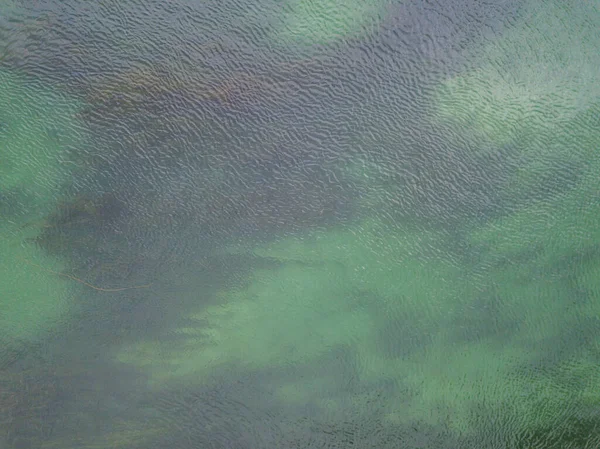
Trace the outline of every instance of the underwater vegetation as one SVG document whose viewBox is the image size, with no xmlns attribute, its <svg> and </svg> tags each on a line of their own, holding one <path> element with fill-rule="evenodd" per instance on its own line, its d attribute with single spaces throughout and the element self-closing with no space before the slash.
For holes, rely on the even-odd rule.
<svg viewBox="0 0 600 449">
<path fill-rule="evenodd" d="M 66 365 L 61 361 L 48 359 L 44 361 L 30 359 L 18 366 L 0 370 L 0 444 L 5 448 L 127 448 L 149 447 L 149 443 L 160 442 L 165 430 L 164 425 L 148 418 L 142 413 L 134 419 L 131 414 L 108 420 L 105 416 L 99 416 L 97 408 L 100 395 L 96 390 L 102 387 L 95 383 L 88 371 L 92 371 L 88 365 L 72 362 Z M 102 406 L 108 407 L 103 401 Z"/>
<path fill-rule="evenodd" d="M 13 347 L 37 341 L 65 320 L 72 306 L 77 287 L 55 273 L 65 270 L 66 262 L 43 252 L 34 242 L 46 217 L 57 203 L 75 164 L 73 151 L 84 139 L 83 128 L 76 118 L 77 105 L 56 92 L 7 70 L 1 70 L 0 76 L 0 208 L 3 217 L 0 226 L 0 250 L 3 255 L 0 261 L 0 306 L 3 312 L 0 316 L 0 326 L 2 330 L 2 349 L 0 353 L 0 365 L 5 364 L 3 358 Z"/>
<path fill-rule="evenodd" d="M 209 384 L 225 373 L 285 372 L 274 387 L 278 400 L 289 407 L 316 406 L 324 413 L 342 417 L 349 401 L 360 408 L 361 394 L 350 392 L 340 395 L 339 379 L 349 377 L 349 369 L 362 385 L 390 382 L 394 386 L 388 400 L 381 400 L 388 425 L 408 426 L 420 423 L 435 427 L 446 426 L 456 435 L 475 435 L 480 421 L 501 411 L 504 426 L 517 434 L 542 426 L 571 407 L 590 410 L 597 403 L 600 378 L 594 372 L 597 342 L 580 346 L 572 341 L 555 360 L 547 360 L 548 344 L 555 340 L 569 341 L 569 328 L 578 324 L 591 305 L 574 306 L 568 299 L 574 289 L 543 278 L 536 280 L 520 275 L 526 265 L 504 270 L 496 269 L 481 273 L 447 250 L 443 233 L 390 230 L 375 222 L 368 222 L 344 231 L 334 230 L 297 239 L 284 240 L 252 250 L 255 255 L 281 263 L 278 268 L 256 270 L 247 280 L 247 285 L 219 292 L 216 305 L 202 306 L 165 335 L 163 341 L 143 342 L 124 347 L 117 358 L 122 362 L 135 365 L 149 376 L 150 387 L 160 389 L 178 385 Z M 314 365 L 324 364 L 341 347 L 353 354 L 353 366 L 326 370 L 314 369 Z M 489 310 L 481 297 L 491 295 Z M 542 416 L 532 412 L 541 407 L 546 411 Z M 493 255 L 483 265 L 493 262 Z"/>
<path fill-rule="evenodd" d="M 134 311 L 145 329 L 124 329 L 100 344 L 118 368 L 135 373 L 135 386 L 149 394 L 158 414 L 122 420 L 90 433 L 59 434 L 38 446 L 47 448 L 156 447 L 176 432 L 183 448 L 198 442 L 220 448 L 227 436 L 244 448 L 258 441 L 283 441 L 284 447 L 319 447 L 319 434 L 341 447 L 594 447 L 598 440 L 600 395 L 600 203 L 597 178 L 600 171 L 600 103 L 598 99 L 598 8 L 590 2 L 571 8 L 547 1 L 539 11 L 534 3 L 499 38 L 476 47 L 471 65 L 440 84 L 431 97 L 429 121 L 465 160 L 487 171 L 485 161 L 502 161 L 485 173 L 499 183 L 502 206 L 496 214 L 461 223 L 419 219 L 397 210 L 419 199 L 408 182 L 394 185 L 396 174 L 379 171 L 389 160 L 337 167 L 341 182 L 359 187 L 372 196 L 344 196 L 348 209 L 362 213 L 347 220 L 321 218 L 323 210 L 336 208 L 336 192 L 310 183 L 314 178 L 289 176 L 296 186 L 266 182 L 262 172 L 238 175 L 189 165 L 159 181 L 150 211 L 145 189 L 136 183 L 127 194 L 140 190 L 139 197 L 108 193 L 62 199 L 62 189 L 71 174 L 72 152 L 82 137 L 75 104 L 39 83 L 30 83 L 10 71 L 0 72 L 0 160 L 0 205 L 3 220 L 0 227 L 0 265 L 1 346 L 0 367 L 12 363 L 18 346 L 44 341 L 72 316 L 75 296 L 85 287 L 60 273 L 73 273 L 73 261 L 95 260 L 83 269 L 98 279 L 128 280 L 131 265 L 164 251 L 181 258 L 179 245 L 194 256 L 183 279 L 196 288 L 178 289 L 174 283 L 154 292 L 161 304 L 154 307 L 147 298 L 115 296 Z M 274 87 L 260 77 L 240 75 L 214 83 L 172 81 L 170 74 L 134 67 L 103 77 L 85 92 L 92 113 L 151 115 L 146 108 L 178 94 L 196 102 L 231 104 Z M 377 13 L 373 5 L 342 5 L 335 1 L 300 1 L 284 5 L 282 27 L 275 37 L 309 46 L 331 45 L 360 34 Z M 38 378 L 25 382 L 36 391 L 14 388 L 21 380 L 0 370 L 0 422 L 26 422 L 27 412 L 43 423 L 55 392 Z M 252 229 L 286 229 L 294 232 L 270 233 L 266 239 L 224 238 L 210 248 L 187 239 L 191 234 L 230 233 L 238 219 Z M 228 266 L 243 265 L 207 288 L 204 270 L 217 259 Z M 87 319 L 97 319 L 104 335 L 113 332 L 104 313 L 127 309 L 94 306 Z M 249 434 L 257 416 L 268 418 L 282 427 L 262 428 L 263 435 Z M 97 238 L 118 221 L 126 237 Z M 157 325 L 143 306 L 167 311 Z M 20 442 L 0 424 L 0 436 L 16 446 Z M 136 231 L 148 253 L 127 241 Z M 157 278 L 170 268 L 152 259 Z M 139 145 L 146 157 L 164 148 Z M 265 162 L 267 151 L 244 159 Z M 294 161 L 285 169 L 302 171 L 302 164 Z M 169 230 L 175 238 L 151 240 Z M 184 150 L 173 144 L 171 156 Z M 68 263 L 61 255 L 72 250 Z M 229 426 L 232 416 L 242 422 Z"/>
<path fill-rule="evenodd" d="M 353 223 L 276 239 L 266 244 L 227 247 L 225 255 L 245 254 L 275 264 L 255 269 L 242 283 L 215 293 L 209 306 L 199 297 L 197 310 L 188 313 L 158 341 L 133 341 L 119 350 L 117 361 L 137 368 L 157 391 L 183 385 L 209 385 L 223 373 L 245 376 L 279 373 L 270 388 L 284 410 L 308 408 L 342 420 L 348 407 L 360 410 L 370 399 L 353 385 L 341 386 L 340 379 L 352 378 L 362 386 L 386 384 L 389 389 L 379 403 L 385 425 L 404 429 L 421 426 L 447 430 L 454 438 L 502 447 L 524 447 L 544 439 L 544 447 L 565 447 L 579 440 L 584 448 L 597 437 L 579 434 L 597 428 L 594 419 L 600 406 L 600 378 L 596 368 L 600 358 L 600 201 L 596 174 L 600 173 L 598 103 L 598 5 L 588 2 L 573 9 L 551 2 L 539 12 L 533 2 L 522 21 L 507 29 L 498 40 L 480 46 L 474 64 L 442 84 L 432 97 L 431 119 L 449 141 L 469 143 L 464 146 L 477 163 L 499 157 L 504 183 L 500 192 L 503 208 L 494 216 L 481 218 L 450 231 L 439 225 L 387 220 L 385 210 L 375 217 L 356 219 Z M 346 365 L 332 363 L 339 350 L 351 354 Z"/>
<path fill-rule="evenodd" d="M 26 447 L 33 442 L 44 441 L 52 435 L 52 429 L 54 421 L 53 410 L 60 395 L 60 386 L 56 378 L 49 373 L 39 369 L 29 370 L 25 369 L 18 372 L 6 370 L 0 370 L 0 444 L 4 447 L 10 448 L 15 447 Z"/>
</svg>

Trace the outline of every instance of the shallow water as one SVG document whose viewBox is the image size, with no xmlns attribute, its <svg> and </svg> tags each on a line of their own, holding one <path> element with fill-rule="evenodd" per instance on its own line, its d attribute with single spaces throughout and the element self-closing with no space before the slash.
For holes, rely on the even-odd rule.
<svg viewBox="0 0 600 449">
<path fill-rule="evenodd" d="M 54 448 L 592 448 L 600 445 L 600 188 L 600 8 L 597 3 L 524 0 L 494 2 L 452 1 L 343 2 L 335 0 L 118 2 L 55 1 L 15 2 L 0 5 L 0 375 L 0 448 Z"/>
</svg>

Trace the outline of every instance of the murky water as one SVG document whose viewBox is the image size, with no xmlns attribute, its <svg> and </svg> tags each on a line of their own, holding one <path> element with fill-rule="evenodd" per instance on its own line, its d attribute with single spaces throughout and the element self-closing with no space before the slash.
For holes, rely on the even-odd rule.
<svg viewBox="0 0 600 449">
<path fill-rule="evenodd" d="M 338 0 L 240 1 L 3 1 L 0 10 L 0 448 L 147 448 L 596 448 L 600 443 L 600 7 L 596 1 L 566 2 L 556 0 L 343 2 Z"/>
</svg>

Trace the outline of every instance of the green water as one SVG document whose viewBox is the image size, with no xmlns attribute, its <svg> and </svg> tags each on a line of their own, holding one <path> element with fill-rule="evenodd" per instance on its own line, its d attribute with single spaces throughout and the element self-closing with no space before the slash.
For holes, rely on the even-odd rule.
<svg viewBox="0 0 600 449">
<path fill-rule="evenodd" d="M 2 313 L 0 317 L 3 344 L 8 347 L 19 342 L 40 338 L 57 323 L 62 323 L 73 301 L 77 288 L 51 272 L 64 270 L 65 263 L 43 253 L 31 243 L 37 236 L 44 217 L 56 207 L 62 185 L 68 178 L 70 171 L 64 166 L 72 162 L 69 153 L 82 138 L 75 116 L 76 105 L 50 89 L 36 88 L 17 75 L 4 70 L 0 74 L 1 95 L 0 100 L 0 115 L 2 122 L 0 140 L 2 147 L 0 173 L 0 189 L 2 197 L 2 221 L 0 225 L 2 258 L 0 271 L 2 288 Z"/>
<path fill-rule="evenodd" d="M 290 198 L 308 190 L 295 209 L 277 206 L 297 219 L 298 227 L 275 226 L 247 236 L 227 225 L 243 213 L 247 190 L 238 186 L 253 178 L 232 162 L 236 170 L 192 171 L 193 177 L 162 182 L 181 155 L 162 155 L 145 172 L 155 188 L 126 189 L 119 179 L 101 173 L 117 153 L 87 140 L 97 130 L 81 121 L 82 102 L 8 64 L 0 72 L 0 343 L 0 384 L 0 447 L 71 448 L 237 447 L 434 448 L 593 448 L 600 440 L 600 2 L 521 2 L 518 16 L 491 37 L 476 39 L 462 50 L 467 62 L 434 77 L 436 82 L 418 96 L 418 129 L 433 142 L 420 156 L 432 161 L 427 170 L 412 172 L 401 165 L 411 133 L 360 117 L 368 132 L 348 141 L 374 143 L 374 149 L 353 148 L 322 163 L 328 173 L 350 213 L 325 220 L 309 214 L 313 189 L 292 183 Z M 267 38 L 282 47 L 335 48 L 350 40 L 366 40 L 385 7 L 299 0 L 269 20 Z M 111 195 L 140 203 L 108 225 L 106 198 Z M 71 193 L 92 178 L 103 194 L 84 204 Z M 261 196 L 282 199 L 262 184 L 249 204 L 263 205 Z M 125 158 L 133 166 L 147 166 L 134 151 Z M 381 151 L 377 144 L 394 141 L 398 134 L 402 144 Z M 385 112 L 386 103 L 370 102 L 364 108 Z M 193 239 L 210 231 L 215 242 Z M 437 142 L 446 162 L 437 165 Z"/>
</svg>

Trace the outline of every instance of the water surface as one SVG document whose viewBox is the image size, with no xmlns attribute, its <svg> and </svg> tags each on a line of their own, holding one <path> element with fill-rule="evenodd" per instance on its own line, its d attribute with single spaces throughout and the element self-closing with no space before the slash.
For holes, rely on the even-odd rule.
<svg viewBox="0 0 600 449">
<path fill-rule="evenodd" d="M 419 0 L 354 2 L 331 0 L 253 1 L 11 1 L 0 5 L 0 341 L 0 448 L 532 448 L 594 448 L 600 443 L 600 195 L 600 7 L 598 3 L 529 0 L 428 2 Z"/>
</svg>

